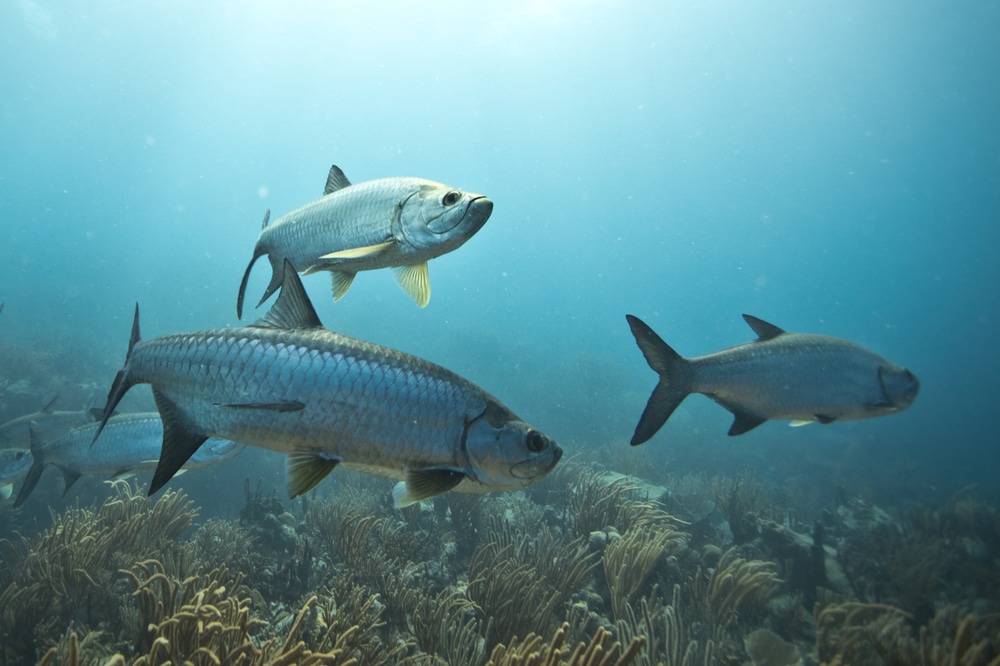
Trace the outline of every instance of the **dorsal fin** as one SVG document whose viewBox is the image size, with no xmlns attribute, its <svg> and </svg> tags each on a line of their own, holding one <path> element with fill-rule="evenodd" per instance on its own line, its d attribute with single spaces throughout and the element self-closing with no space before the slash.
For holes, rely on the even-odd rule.
<svg viewBox="0 0 1000 666">
<path fill-rule="evenodd" d="M 746 314 L 741 315 L 747 323 L 758 336 L 758 341 L 764 341 L 772 339 L 782 334 L 786 333 L 786 331 L 774 325 L 753 316 Z"/>
<path fill-rule="evenodd" d="M 44 414 L 48 414 L 53 412 L 55 404 L 58 399 L 58 393 L 41 408 L 40 412 Z"/>
<path fill-rule="evenodd" d="M 250 326 L 261 328 L 294 329 L 303 329 L 321 327 L 322 325 L 306 293 L 295 268 L 288 259 L 284 259 L 283 274 L 279 295 L 274 304 L 265 316 L 255 322 Z"/>
<path fill-rule="evenodd" d="M 351 184 L 340 168 L 335 165 L 332 165 L 326 183 L 324 191 L 324 196 L 339 190 L 350 186 Z"/>
</svg>

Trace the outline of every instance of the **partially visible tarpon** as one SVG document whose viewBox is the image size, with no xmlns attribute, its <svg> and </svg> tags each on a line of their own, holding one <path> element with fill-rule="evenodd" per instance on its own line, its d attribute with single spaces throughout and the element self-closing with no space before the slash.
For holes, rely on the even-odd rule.
<svg viewBox="0 0 1000 666">
<path fill-rule="evenodd" d="M 728 434 L 732 436 L 743 434 L 770 419 L 792 420 L 792 426 L 815 422 L 826 424 L 837 421 L 875 417 L 904 410 L 912 404 L 919 390 L 919 381 L 911 371 L 894 364 L 859 344 L 832 336 L 791 333 L 750 315 L 742 316 L 759 337 L 754 341 L 701 357 L 686 359 L 679 355 L 640 319 L 626 315 L 631 330 L 650 367 L 660 375 L 660 381 L 650 398 L 631 441 L 632 446 L 650 440 L 689 393 L 702 393 L 733 413 L 734 421 Z"/>
<path fill-rule="evenodd" d="M 9 448 L 0 450 L 0 497 L 7 499 L 11 496 L 13 484 L 27 473 L 32 463 L 32 455 L 30 450 Z"/>
<path fill-rule="evenodd" d="M 523 421 L 494 397 L 468 381 L 435 364 L 395 350 L 334 333 L 322 326 L 291 263 L 285 261 L 280 295 L 266 316 L 248 327 L 191 332 L 141 340 L 137 308 L 125 364 L 112 383 L 105 410 L 112 410 L 133 384 L 149 383 L 164 426 L 162 454 L 149 491 L 156 492 L 211 435 L 285 453 L 289 497 L 309 491 L 338 465 L 403 481 L 393 491 L 395 505 L 403 506 L 453 490 L 469 492 L 490 492 L 524 488 L 549 472 L 563 453 L 556 443 Z"/>
<path fill-rule="evenodd" d="M 14 507 L 20 506 L 34 489 L 46 465 L 53 465 L 61 471 L 64 481 L 64 494 L 83 475 L 108 475 L 113 479 L 155 470 L 160 455 L 163 438 L 163 425 L 157 412 L 144 413 L 117 414 L 108 419 L 101 440 L 92 447 L 90 445 L 100 424 L 96 422 L 72 429 L 50 442 L 46 442 L 33 423 L 30 429 L 32 465 L 20 489 Z M 241 452 L 246 446 L 227 440 L 211 438 L 184 465 L 184 470 L 206 467 L 230 460 Z"/>
<path fill-rule="evenodd" d="M 55 396 L 37 412 L 15 418 L 0 425 L 0 441 L 8 446 L 12 442 L 28 443 L 29 423 L 34 422 L 42 429 L 46 431 L 68 428 L 97 420 L 93 410 L 87 409 L 76 411 L 65 411 L 53 409 L 59 396 Z"/>
<path fill-rule="evenodd" d="M 430 292 L 427 261 L 458 248 L 476 233 L 490 217 L 494 203 L 484 196 L 459 190 L 430 180 L 408 177 L 381 178 L 352 185 L 335 164 L 330 171 L 322 197 L 269 223 L 270 210 L 265 215 L 262 228 L 238 292 L 237 315 L 242 318 L 243 303 L 250 272 L 257 259 L 267 254 L 272 270 L 270 282 L 258 306 L 274 293 L 282 283 L 283 262 L 287 259 L 305 275 L 320 271 L 331 271 L 334 300 L 338 300 L 345 294 L 359 271 L 391 267 L 400 286 L 423 308 L 429 302 Z"/>
</svg>

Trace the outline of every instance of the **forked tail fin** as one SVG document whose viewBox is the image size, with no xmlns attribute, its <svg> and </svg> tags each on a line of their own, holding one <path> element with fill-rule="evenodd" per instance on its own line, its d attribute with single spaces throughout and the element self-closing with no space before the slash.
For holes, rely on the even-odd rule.
<svg viewBox="0 0 1000 666">
<path fill-rule="evenodd" d="M 259 257 L 266 253 L 263 249 L 258 241 L 251 259 L 242 278 L 238 293 L 237 306 L 237 314 L 239 319 L 241 319 L 246 289 L 251 271 L 255 263 Z M 270 211 L 268 208 L 265 213 L 262 224 L 262 230 L 267 227 L 269 221 Z M 272 283 L 275 277 L 272 274 Z M 266 300 L 266 296 L 261 301 Z"/>
<path fill-rule="evenodd" d="M 660 380 L 649 399 L 631 440 L 631 445 L 636 446 L 649 440 L 664 424 L 689 393 L 693 375 L 693 370 L 689 362 L 678 354 L 641 320 L 631 315 L 625 315 L 637 344 L 651 368 L 659 374 Z"/>
<path fill-rule="evenodd" d="M 135 309 L 133 324 L 125 362 L 121 370 L 117 374 L 109 391 L 103 413 L 99 420 L 99 424 L 92 439 L 91 446 L 97 439 L 122 398 L 133 384 L 132 380 L 129 375 L 131 357 L 136 343 L 141 340 L 139 320 L 139 307 L 137 302 Z"/>
</svg>

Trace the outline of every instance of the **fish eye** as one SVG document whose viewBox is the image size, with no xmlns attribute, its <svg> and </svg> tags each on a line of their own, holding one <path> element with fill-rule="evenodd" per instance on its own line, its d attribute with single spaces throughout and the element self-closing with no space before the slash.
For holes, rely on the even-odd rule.
<svg viewBox="0 0 1000 666">
<path fill-rule="evenodd" d="M 448 206 L 454 205 L 456 203 L 461 199 L 462 195 L 460 192 L 453 190 L 446 193 L 442 199 L 443 205 Z"/>
<path fill-rule="evenodd" d="M 18 460 L 19 460 L 24 457 L 24 452 L 22 451 L 18 451 L 15 455 L 15 459 Z"/>
<path fill-rule="evenodd" d="M 547 443 L 546 437 L 537 431 L 532 430 L 527 433 L 526 446 L 529 452 L 534 453 L 539 453 L 545 450 Z"/>
</svg>

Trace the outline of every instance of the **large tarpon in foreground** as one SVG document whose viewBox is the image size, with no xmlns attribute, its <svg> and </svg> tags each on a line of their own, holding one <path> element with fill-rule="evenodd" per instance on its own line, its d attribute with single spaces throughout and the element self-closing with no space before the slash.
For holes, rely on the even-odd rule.
<svg viewBox="0 0 1000 666">
<path fill-rule="evenodd" d="M 381 178 L 352 185 L 335 164 L 330 170 L 323 197 L 283 216 L 271 224 L 267 213 L 251 259 L 240 284 L 236 312 L 241 319 L 245 293 L 251 269 L 258 258 L 267 254 L 273 271 L 270 282 L 258 306 L 274 293 L 281 283 L 284 260 L 288 260 L 306 275 L 320 271 L 331 271 L 334 300 L 338 300 L 345 294 L 359 271 L 393 267 L 398 284 L 423 308 L 431 297 L 427 261 L 458 248 L 476 233 L 491 216 L 493 202 L 484 196 L 461 191 L 440 183 L 420 178 L 400 177 Z"/>
<path fill-rule="evenodd" d="M 291 263 L 285 262 L 280 295 L 269 313 L 249 327 L 201 331 L 140 340 L 138 306 L 125 364 L 114 380 L 105 409 L 108 415 L 131 385 L 149 383 L 164 426 L 162 453 L 150 489 L 151 494 L 165 484 L 207 437 L 215 436 L 285 453 L 289 497 L 296 497 L 312 488 L 338 465 L 404 481 L 392 491 L 397 507 L 449 491 L 484 492 L 519 489 L 543 477 L 560 460 L 561 447 L 517 417 L 493 396 L 444 368 L 401 352 L 338 334 L 322 326 Z"/>
<path fill-rule="evenodd" d="M 64 479 L 63 494 L 83 475 L 107 474 L 111 478 L 121 478 L 156 469 L 164 432 L 158 413 L 146 413 L 115 414 L 107 421 L 101 441 L 91 446 L 99 423 L 92 423 L 72 429 L 50 442 L 45 440 L 35 423 L 31 423 L 30 434 L 32 464 L 13 506 L 18 507 L 26 500 L 37 484 L 46 465 L 53 465 L 61 471 Z M 231 459 L 244 450 L 244 445 L 225 440 L 213 438 L 208 440 L 185 464 L 181 471 L 211 466 Z"/>
<path fill-rule="evenodd" d="M 660 382 L 654 390 L 631 440 L 633 446 L 651 439 L 689 393 L 702 393 L 732 412 L 735 418 L 728 434 L 732 436 L 743 434 L 770 419 L 792 420 L 795 426 L 813 421 L 826 424 L 834 421 L 867 418 L 898 412 L 908 408 L 918 393 L 919 381 L 911 371 L 892 363 L 857 343 L 825 335 L 791 333 L 750 315 L 742 316 L 758 336 L 757 340 L 701 357 L 686 359 L 680 356 L 640 319 L 628 314 L 627 319 L 637 343 L 649 364 L 660 376 Z"/>
</svg>

